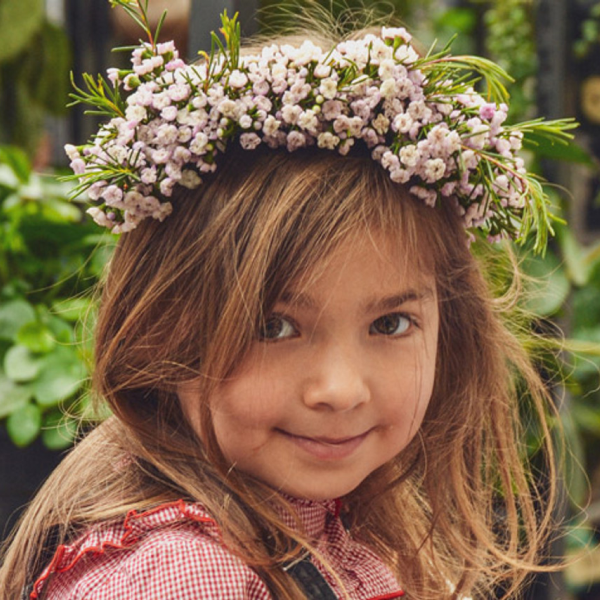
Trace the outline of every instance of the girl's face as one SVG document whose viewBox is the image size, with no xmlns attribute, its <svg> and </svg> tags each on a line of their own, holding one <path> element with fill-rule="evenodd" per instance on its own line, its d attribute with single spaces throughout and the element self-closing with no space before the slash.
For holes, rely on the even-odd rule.
<svg viewBox="0 0 600 600">
<path fill-rule="evenodd" d="M 267 317 L 266 326 L 230 379 L 221 383 L 209 399 L 216 436 L 222 452 L 233 466 L 292 496 L 319 500 L 340 497 L 354 490 L 368 475 L 401 452 L 418 432 L 431 396 L 434 381 L 439 318 L 434 276 L 415 272 L 414 260 L 398 253 L 385 237 L 364 235 L 341 244 L 309 284 L 292 283 Z M 179 395 L 187 416 L 201 437 L 197 386 L 190 382 L 180 386 Z"/>
</svg>

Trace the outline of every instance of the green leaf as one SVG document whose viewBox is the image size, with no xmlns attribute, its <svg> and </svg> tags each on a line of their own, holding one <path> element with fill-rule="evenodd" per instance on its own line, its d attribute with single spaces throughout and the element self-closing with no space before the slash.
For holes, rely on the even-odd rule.
<svg viewBox="0 0 600 600">
<path fill-rule="evenodd" d="M 55 314 L 59 315 L 61 319 L 72 322 L 76 322 L 84 318 L 87 314 L 91 306 L 91 302 L 88 298 L 82 297 L 72 298 L 62 299 L 52 305 L 52 310 Z"/>
<path fill-rule="evenodd" d="M 36 317 L 34 308 L 27 302 L 23 300 L 15 300 L 0 305 L 0 338 L 12 340 L 15 339 L 16 335 L 20 328 L 31 321 L 35 321 Z"/>
<path fill-rule="evenodd" d="M 553 160 L 570 162 L 589 166 L 595 169 L 596 165 L 595 161 L 590 153 L 576 143 L 562 144 L 555 143 L 543 136 L 535 133 L 528 133 L 523 140 L 523 147 L 531 151 L 538 157 Z"/>
<path fill-rule="evenodd" d="M 31 403 L 12 413 L 8 418 L 6 422 L 7 431 L 14 444 L 20 447 L 25 447 L 35 440 L 40 430 L 42 421 L 41 412 L 38 406 Z"/>
<path fill-rule="evenodd" d="M 47 448 L 54 450 L 62 450 L 71 446 L 77 433 L 78 425 L 76 420 L 65 415 L 58 411 L 51 411 L 44 419 L 42 434 L 42 441 Z"/>
<path fill-rule="evenodd" d="M 11 380 L 0 372 L 0 419 L 26 406 L 32 396 L 31 390 L 28 387 L 20 385 Z"/>
<path fill-rule="evenodd" d="M 586 254 L 569 227 L 561 226 L 556 228 L 557 238 L 559 242 L 565 262 L 565 266 L 570 280 L 577 286 L 584 286 L 588 281 L 591 272 L 589 261 L 586 261 Z"/>
<path fill-rule="evenodd" d="M 33 356 L 27 347 L 20 345 L 14 345 L 7 352 L 4 359 L 4 369 L 7 377 L 15 382 L 19 382 L 30 381 L 36 378 L 40 372 L 42 364 L 40 359 Z"/>
<path fill-rule="evenodd" d="M 466 33 L 472 32 L 477 24 L 477 18 L 475 13 L 472 9 L 466 8 L 452 8 L 442 12 L 436 20 L 436 26 L 447 31 Z"/>
<path fill-rule="evenodd" d="M 82 214 L 80 209 L 72 203 L 67 201 L 53 198 L 48 198 L 43 201 L 43 211 L 47 218 L 61 222 L 71 222 L 75 223 L 81 220 Z"/>
<path fill-rule="evenodd" d="M 522 264 L 523 270 L 530 278 L 526 285 L 529 296 L 524 306 L 536 315 L 544 317 L 557 314 L 567 299 L 571 287 L 564 268 L 553 253 L 547 252 L 545 256 L 529 256 Z"/>
<path fill-rule="evenodd" d="M 573 329 L 573 334 L 577 337 L 585 337 L 599 325 L 600 321 L 600 290 L 589 285 L 583 287 L 574 291 L 571 304 L 572 308 L 572 320 L 571 325 Z M 593 338 L 600 342 L 600 338 Z"/>
<path fill-rule="evenodd" d="M 23 346 L 36 353 L 48 353 L 55 347 L 56 341 L 48 327 L 42 323 L 37 321 L 28 323 L 20 328 L 16 336 L 16 341 Z"/>
<path fill-rule="evenodd" d="M 34 395 L 38 403 L 43 406 L 53 406 L 75 394 L 85 381 L 86 373 L 85 367 L 74 349 L 67 347 L 57 346 L 53 352 L 43 357 L 41 371 L 37 379 L 32 384 Z"/>
<path fill-rule="evenodd" d="M 31 164 L 25 152 L 19 148 L 14 146 L 0 146 L 0 164 L 5 164 L 22 184 L 26 184 L 29 180 L 32 172 Z"/>
<path fill-rule="evenodd" d="M 19 184 L 19 180 L 17 176 L 13 170 L 7 165 L 0 162 L 0 186 L 6 188 L 13 190 L 17 188 Z M 2 160 L 0 157 L 0 161 Z"/>
<path fill-rule="evenodd" d="M 46 320 L 46 323 L 53 337 L 58 343 L 65 344 L 72 344 L 74 341 L 74 334 L 73 327 L 63 319 L 53 315 L 49 315 Z"/>
<path fill-rule="evenodd" d="M 0 62 L 6 61 L 19 53 L 26 48 L 32 37 L 42 25 L 44 14 L 44 4 L 42 0 L 0 0 L 0 41 Z"/>
</svg>

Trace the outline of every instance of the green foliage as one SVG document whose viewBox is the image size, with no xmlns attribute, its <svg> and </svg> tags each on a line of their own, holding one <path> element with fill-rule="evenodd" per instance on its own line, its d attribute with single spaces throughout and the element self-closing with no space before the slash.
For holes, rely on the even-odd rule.
<svg viewBox="0 0 600 600">
<path fill-rule="evenodd" d="M 34 153 L 43 130 L 43 118 L 49 114 L 64 114 L 69 86 L 69 72 L 71 61 L 70 45 L 67 37 L 61 29 L 44 19 L 44 0 L 0 0 L 0 143 L 17 145 L 26 150 L 31 157 Z"/>
<path fill-rule="evenodd" d="M 0 62 L 10 60 L 25 50 L 29 41 L 40 29 L 44 20 L 44 0 L 0 0 L 0 38 L 2 42 L 0 46 Z"/>
<path fill-rule="evenodd" d="M 600 43 L 600 2 L 596 2 L 590 6 L 588 16 L 581 24 L 578 38 L 575 42 L 573 48 L 575 56 L 581 59 L 587 57 L 595 46 L 597 47 Z"/>
<path fill-rule="evenodd" d="M 96 226 L 83 219 L 81 207 L 66 200 L 71 187 L 57 182 L 55 178 L 33 173 L 25 153 L 13 147 L 0 147 L 0 419 L 6 419 L 7 432 L 16 445 L 25 446 L 41 435 L 45 444 L 52 448 L 66 447 L 71 443 L 77 429 L 77 418 L 86 406 L 87 367 L 89 363 L 91 350 L 86 329 L 81 323 L 94 317 L 90 289 L 97 281 L 110 252 L 109 244 L 98 234 Z"/>
</svg>

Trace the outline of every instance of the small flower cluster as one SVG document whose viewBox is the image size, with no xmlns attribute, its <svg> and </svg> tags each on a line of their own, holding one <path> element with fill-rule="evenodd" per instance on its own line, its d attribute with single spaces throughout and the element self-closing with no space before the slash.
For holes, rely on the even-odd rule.
<svg viewBox="0 0 600 600">
<path fill-rule="evenodd" d="M 85 147 L 67 146 L 72 169 L 96 205 L 88 211 L 98 223 L 117 233 L 133 230 L 147 216 L 162 221 L 172 210 L 169 199 L 177 185 L 192 189 L 202 184 L 203 174 L 216 170 L 219 156 L 233 140 L 249 151 L 261 145 L 289 150 L 312 147 L 348 153 L 356 143 L 365 144 L 393 181 L 407 185 L 411 192 L 432 207 L 441 202 L 451 202 L 462 217 L 467 230 L 481 229 L 488 237 L 517 236 L 529 204 L 534 200 L 537 189 L 518 155 L 525 131 L 534 129 L 536 122 L 506 128 L 507 105 L 485 100 L 458 69 L 468 63 L 467 56 L 456 66 L 448 54 L 420 58 L 412 47 L 410 35 L 402 28 L 382 28 L 380 35 L 369 34 L 325 50 L 307 40 L 300 46 L 274 44 L 264 47 L 259 54 L 240 56 L 235 21 L 222 17 L 229 48 L 213 54 L 202 64 L 188 66 L 180 59 L 173 43 L 145 43 L 133 51 L 131 70 L 109 70 L 113 99 L 107 112 L 114 116 Z M 491 78 L 489 64 L 473 57 L 471 69 Z M 566 137 L 564 121 L 549 134 Z"/>
</svg>

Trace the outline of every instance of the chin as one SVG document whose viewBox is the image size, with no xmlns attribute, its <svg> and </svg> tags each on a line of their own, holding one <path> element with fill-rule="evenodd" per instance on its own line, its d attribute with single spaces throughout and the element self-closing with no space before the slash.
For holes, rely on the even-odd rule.
<svg viewBox="0 0 600 600">
<path fill-rule="evenodd" d="M 316 501 L 325 501 L 340 498 L 354 491 L 360 485 L 361 481 L 354 483 L 341 483 L 337 485 L 309 485 L 305 486 L 301 485 L 282 486 L 277 489 L 282 492 L 288 495 L 301 499 Z"/>
</svg>

